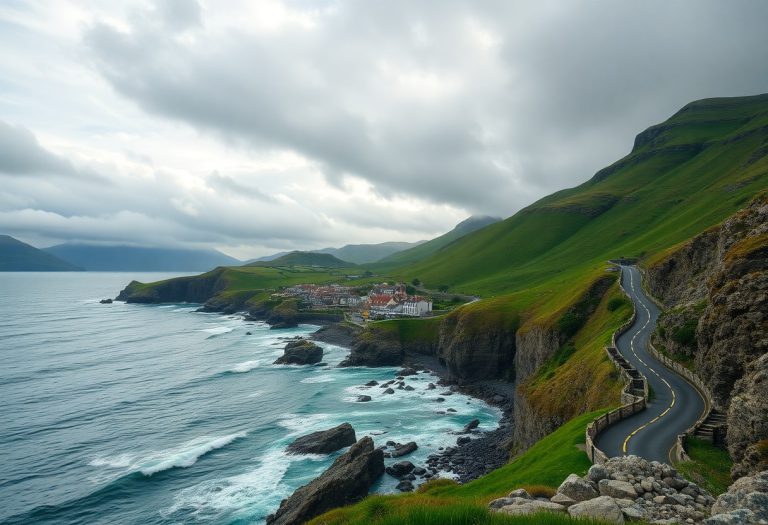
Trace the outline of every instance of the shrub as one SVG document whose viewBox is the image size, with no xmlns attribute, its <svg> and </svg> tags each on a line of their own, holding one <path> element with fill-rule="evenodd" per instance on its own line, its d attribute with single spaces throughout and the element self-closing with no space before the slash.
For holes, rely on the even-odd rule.
<svg viewBox="0 0 768 525">
<path fill-rule="evenodd" d="M 542 485 L 532 485 L 528 486 L 522 486 L 533 498 L 542 497 L 550 498 L 555 495 L 556 491 L 554 488 L 548 486 Z"/>
<path fill-rule="evenodd" d="M 698 319 L 686 320 L 683 325 L 674 330 L 672 334 L 672 340 L 681 345 L 686 346 L 692 346 L 695 341 L 695 333 L 698 323 Z"/>
<path fill-rule="evenodd" d="M 613 297 L 608 301 L 607 305 L 607 309 L 612 312 L 615 311 L 627 303 L 626 299 L 622 297 Z"/>
</svg>

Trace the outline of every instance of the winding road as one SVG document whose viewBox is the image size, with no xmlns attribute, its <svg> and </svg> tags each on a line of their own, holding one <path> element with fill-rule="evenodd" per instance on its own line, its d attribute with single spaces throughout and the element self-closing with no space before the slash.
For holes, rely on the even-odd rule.
<svg viewBox="0 0 768 525">
<path fill-rule="evenodd" d="M 692 426 L 704 412 L 705 403 L 698 391 L 688 382 L 653 357 L 647 350 L 649 338 L 655 328 L 660 309 L 645 295 L 641 285 L 641 274 L 635 266 L 622 266 L 621 284 L 635 305 L 637 316 L 631 327 L 615 341 L 620 353 L 647 378 L 652 393 L 648 408 L 608 428 L 597 437 L 596 445 L 610 457 L 631 454 L 667 463 L 672 462 L 670 453 L 676 441 L 677 436 Z"/>
</svg>

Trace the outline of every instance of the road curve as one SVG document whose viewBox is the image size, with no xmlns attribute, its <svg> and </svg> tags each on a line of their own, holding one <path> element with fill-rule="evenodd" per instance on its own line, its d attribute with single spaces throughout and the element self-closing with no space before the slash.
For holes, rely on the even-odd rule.
<svg viewBox="0 0 768 525">
<path fill-rule="evenodd" d="M 698 391 L 688 382 L 653 357 L 647 350 L 650 335 L 654 331 L 659 313 L 658 307 L 645 295 L 641 285 L 641 274 L 635 266 L 622 266 L 621 284 L 634 303 L 637 314 L 636 319 L 630 328 L 616 340 L 617 350 L 647 378 L 652 394 L 648 408 L 608 428 L 597 437 L 596 446 L 610 457 L 632 454 L 648 459 L 671 463 L 670 453 L 676 441 L 677 436 L 692 426 L 704 412 L 705 403 Z"/>
</svg>

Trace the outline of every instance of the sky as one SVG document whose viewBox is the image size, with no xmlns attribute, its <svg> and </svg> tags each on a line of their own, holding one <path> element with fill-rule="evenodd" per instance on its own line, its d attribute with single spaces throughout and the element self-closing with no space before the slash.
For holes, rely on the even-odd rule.
<svg viewBox="0 0 768 525">
<path fill-rule="evenodd" d="M 472 214 L 506 217 L 549 193 L 576 185 L 629 152 L 635 135 L 698 98 L 768 93 L 768 2 L 761 0 L 713 1 L 707 0 L 429 1 L 261 0 L 45 1 L 0 0 L 0 231 L 40 247 L 65 242 L 211 248 L 245 259 L 284 250 L 433 238 Z"/>
</svg>

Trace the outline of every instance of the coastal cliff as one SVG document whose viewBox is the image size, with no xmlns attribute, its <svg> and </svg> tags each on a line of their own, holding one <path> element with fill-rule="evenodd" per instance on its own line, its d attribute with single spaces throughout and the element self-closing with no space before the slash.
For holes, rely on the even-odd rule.
<svg viewBox="0 0 768 525">
<path fill-rule="evenodd" d="M 736 463 L 732 473 L 736 477 L 756 472 L 767 463 L 765 441 L 768 437 L 768 398 L 764 383 L 768 373 L 768 359 L 764 358 L 768 350 L 768 197 L 762 195 L 741 211 L 674 250 L 663 258 L 650 264 L 647 270 L 647 281 L 650 291 L 670 309 L 660 320 L 654 339 L 659 348 L 692 367 L 710 389 L 716 408 L 728 414 L 727 440 L 729 453 Z"/>
</svg>

